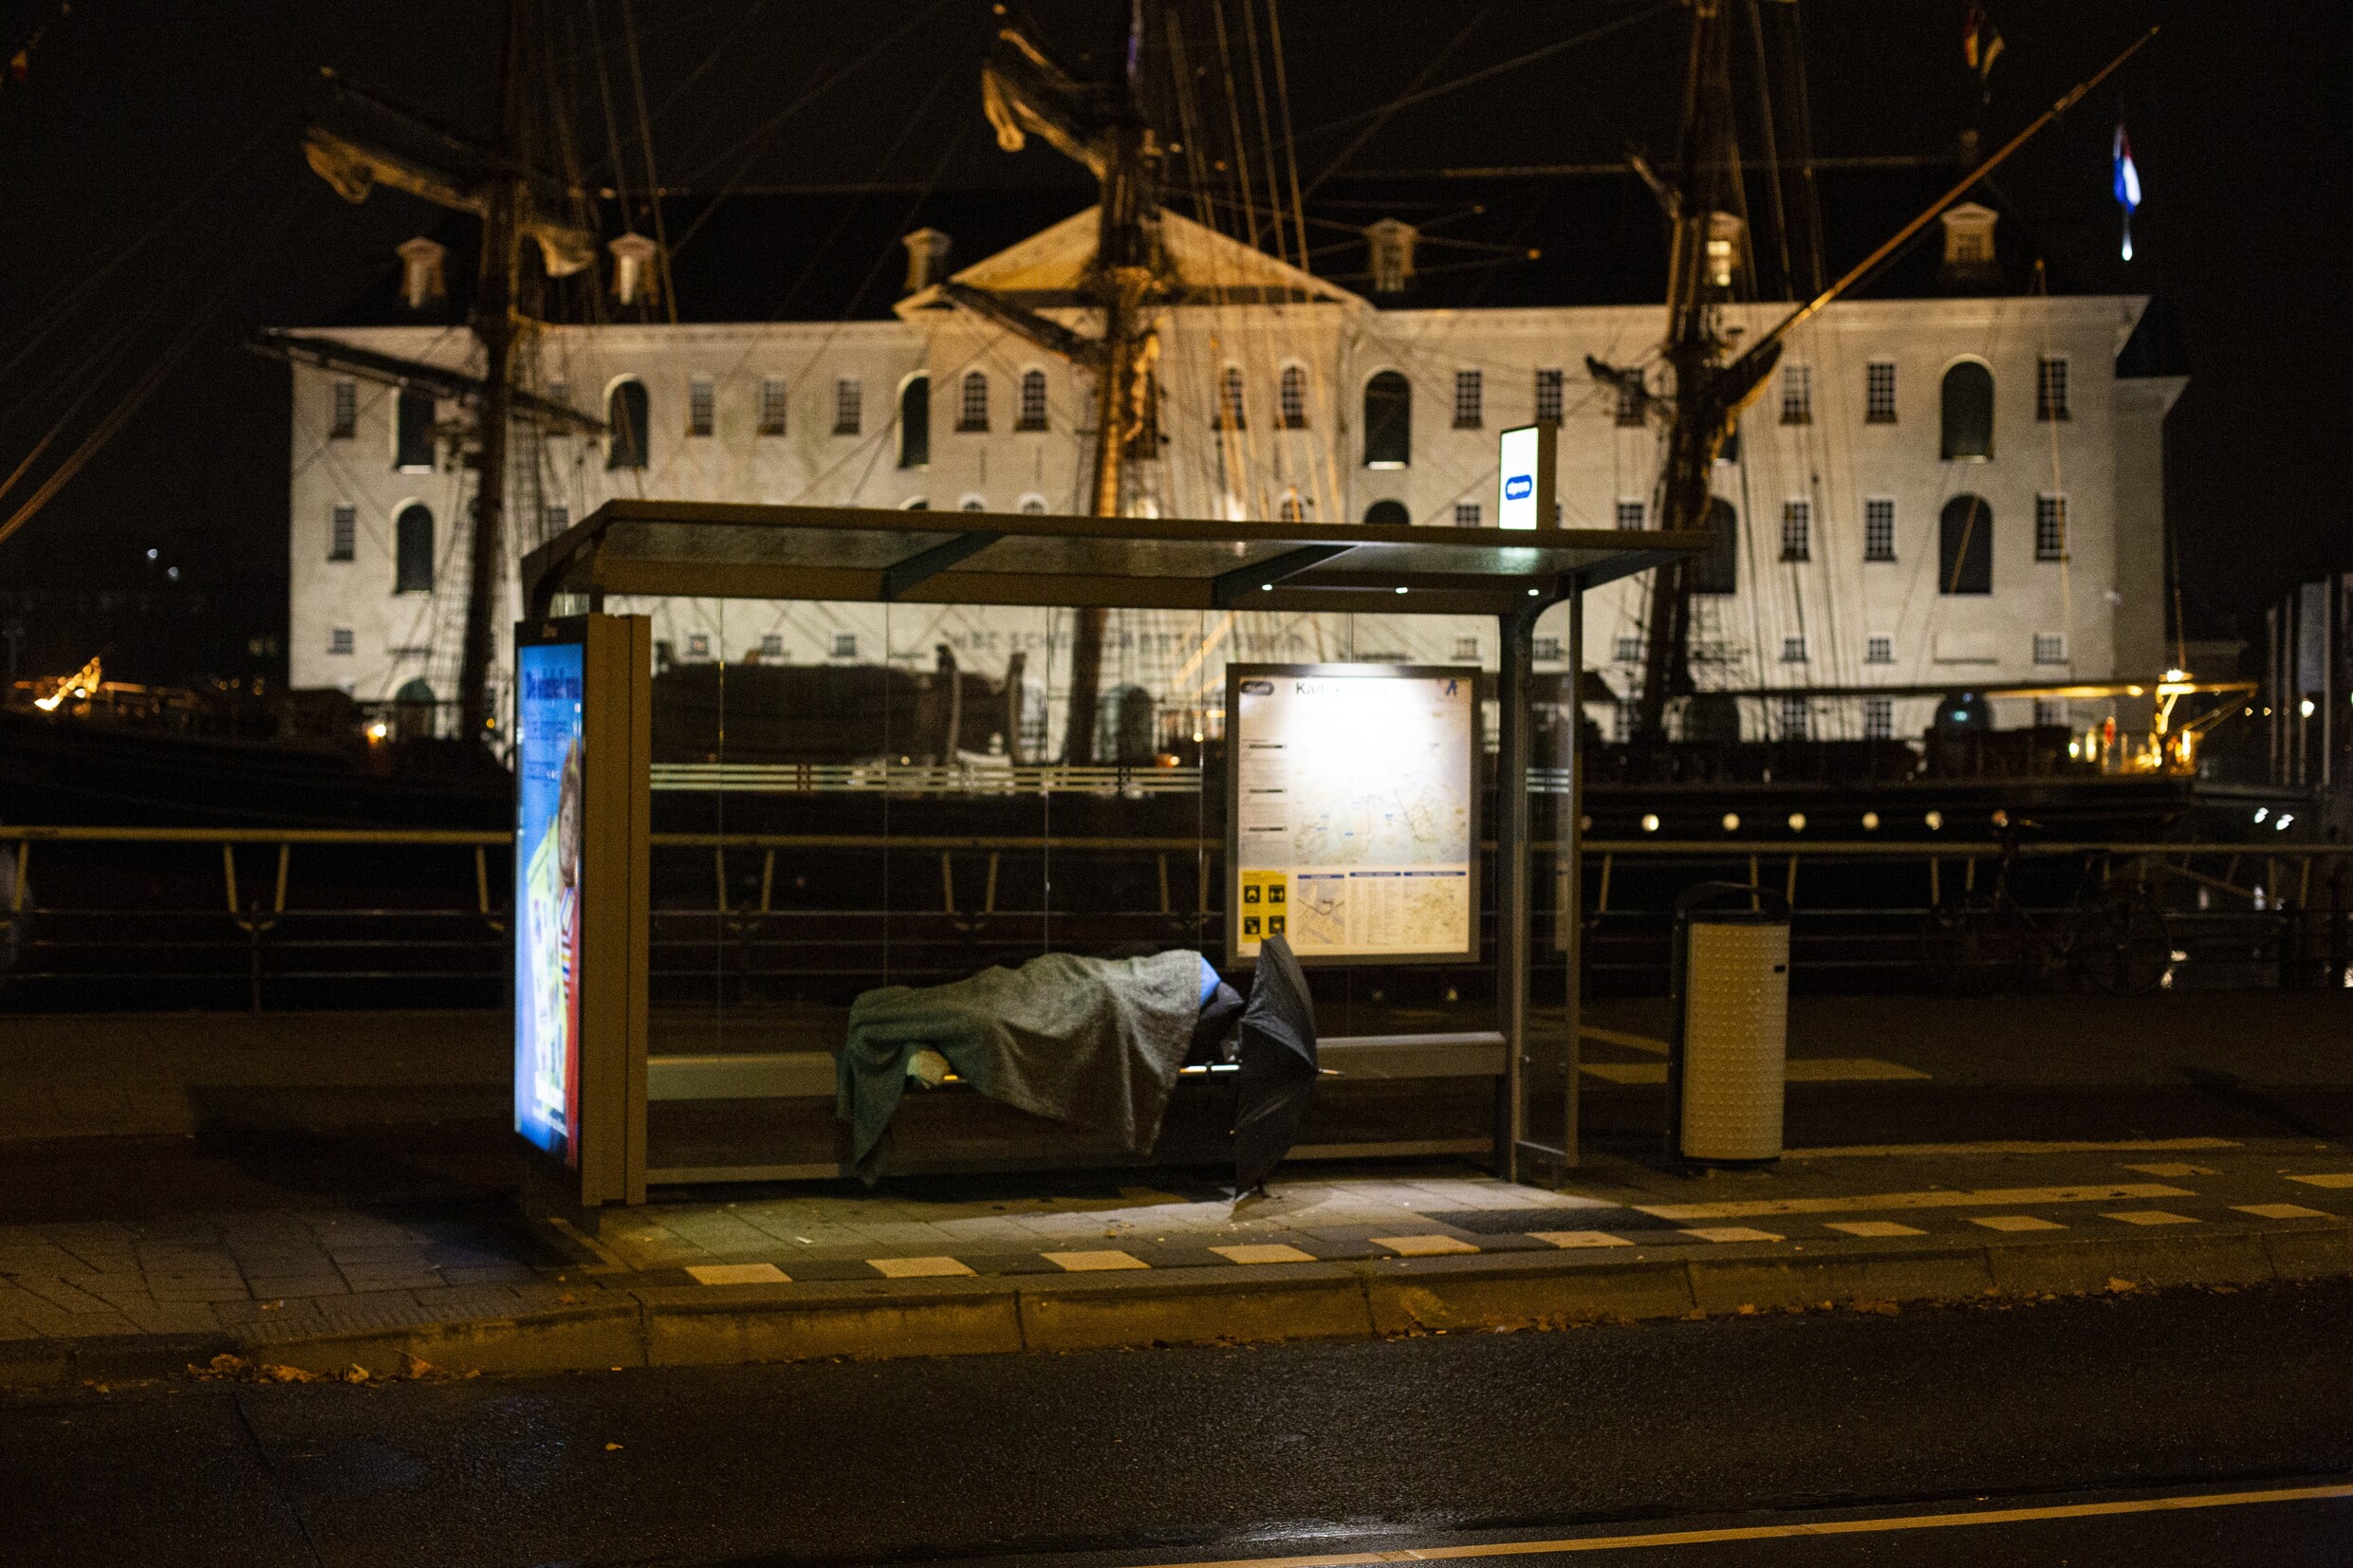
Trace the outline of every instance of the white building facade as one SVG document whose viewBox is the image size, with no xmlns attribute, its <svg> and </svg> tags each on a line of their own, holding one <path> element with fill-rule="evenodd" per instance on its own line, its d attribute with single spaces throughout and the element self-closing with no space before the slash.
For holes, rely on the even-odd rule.
<svg viewBox="0 0 2353 1568">
<path fill-rule="evenodd" d="M 1934 699 L 1855 694 L 1860 688 L 1984 688 L 2146 679 L 2165 669 L 2161 427 L 2181 378 L 2120 378 L 2115 361 L 2146 303 L 2139 297 L 2006 297 L 1865 300 L 1833 305 L 1795 333 L 1715 476 L 1737 539 L 1706 571 L 1694 609 L 1694 665 L 1702 690 L 1741 691 L 1748 736 L 1918 734 Z M 1577 528 L 1651 526 L 1660 433 L 1640 399 L 1588 374 L 1586 360 L 1657 369 L 1659 307 L 1385 309 L 1171 214 L 1163 238 L 1187 297 L 1159 317 L 1152 423 L 1131 470 L 1130 508 L 1160 515 L 1492 526 L 1499 431 L 1557 418 L 1561 523 Z M 537 392 L 609 418 L 607 437 L 548 434 L 516 442 L 501 626 L 515 613 L 514 562 L 610 496 L 1000 511 L 1084 511 L 1094 415 L 1092 376 L 923 287 L 885 322 L 546 327 L 528 355 Z M 293 383 L 290 676 L 295 687 L 339 687 L 364 700 L 451 700 L 464 614 L 469 472 L 459 410 L 383 383 L 297 364 Z M 933 665 L 945 645 L 962 668 L 997 676 L 1022 653 L 1027 710 L 1050 727 L 1065 710 L 1070 616 L 1028 611 L 668 600 L 647 604 L 664 659 Z M 1290 617 L 1131 613 L 1114 616 L 1104 685 L 1141 689 L 1176 730 L 1215 725 L 1226 661 L 1380 658 L 1495 663 L 1493 625 L 1372 615 Z M 1091 209 L 956 275 L 1086 331 L 1076 296 L 1096 223 Z M 1588 598 L 1584 662 L 1631 697 L 1648 597 L 1638 580 Z M 460 370 L 479 354 L 462 328 L 411 326 L 335 333 L 353 346 Z M 2109 705 L 2017 700 L 1996 705 L 1998 722 L 2098 722 Z M 1728 305 L 1736 342 L 1770 327 L 1785 305 Z M 1566 615 L 1539 627 L 1539 668 L 1561 668 Z M 1022 739 L 1032 757 L 1060 749 L 1051 728 Z M 1625 715 L 1593 709 L 1605 732 Z"/>
</svg>

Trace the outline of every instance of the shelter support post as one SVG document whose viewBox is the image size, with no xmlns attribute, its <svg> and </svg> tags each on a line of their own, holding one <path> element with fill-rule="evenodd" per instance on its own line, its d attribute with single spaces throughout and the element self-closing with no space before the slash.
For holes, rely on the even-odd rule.
<svg viewBox="0 0 2353 1568">
<path fill-rule="evenodd" d="M 1555 917 L 1565 962 L 1562 1050 L 1564 1079 L 1561 1091 L 1564 1097 L 1561 1160 L 1564 1171 L 1580 1165 L 1583 960 L 1582 874 L 1584 762 L 1582 745 L 1584 727 L 1583 690 L 1584 632 L 1584 597 L 1581 584 L 1569 594 L 1561 759 L 1568 773 L 1568 789 L 1559 807 L 1556 839 L 1561 856 Z"/>
<path fill-rule="evenodd" d="M 1527 1126 L 1529 926 L 1528 776 L 1530 760 L 1532 643 L 1539 602 L 1499 617 L 1498 735 L 1495 820 L 1497 913 L 1495 940 L 1498 1027 L 1505 1040 L 1507 1071 L 1499 1085 L 1495 1170 L 1499 1178 L 1517 1181 L 1521 1176 L 1523 1141 Z"/>
</svg>

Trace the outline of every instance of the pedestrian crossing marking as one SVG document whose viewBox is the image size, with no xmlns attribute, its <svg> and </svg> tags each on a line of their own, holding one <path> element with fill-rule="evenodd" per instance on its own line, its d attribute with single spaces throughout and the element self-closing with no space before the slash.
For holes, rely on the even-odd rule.
<svg viewBox="0 0 2353 1568">
<path fill-rule="evenodd" d="M 1249 1265 L 1316 1262 L 1312 1255 L 1297 1247 L 1285 1244 L 1246 1244 L 1213 1247 L 1209 1249 L 1234 1264 Z"/>
<path fill-rule="evenodd" d="M 2162 1210 L 2128 1210 L 2102 1213 L 2100 1217 L 2134 1226 L 2150 1227 L 2198 1223 L 2193 1217 Z"/>
<path fill-rule="evenodd" d="M 1629 1239 L 1607 1232 L 1595 1230 L 1577 1230 L 1573 1231 L 1537 1231 L 1529 1233 L 1532 1238 L 1561 1248 L 1606 1247 L 1634 1245 Z"/>
<path fill-rule="evenodd" d="M 1998 1231 L 2014 1232 L 2065 1229 L 2064 1225 L 2035 1216 L 2022 1215 L 1997 1215 L 1972 1217 L 1969 1223 Z"/>
<path fill-rule="evenodd" d="M 767 1263 L 715 1264 L 687 1265 L 686 1272 L 698 1282 L 707 1285 L 726 1285 L 790 1282 L 789 1277 L 774 1264 Z"/>
<path fill-rule="evenodd" d="M 1826 1222 L 1826 1228 L 1841 1231 L 1855 1237 L 1876 1239 L 1924 1235 L 1925 1230 L 1892 1221 L 1850 1221 L 1846 1222 Z"/>
<path fill-rule="evenodd" d="M 2324 1211 L 2290 1203 L 2269 1203 L 2263 1204 L 2233 1206 L 2236 1210 L 2264 1219 L 2324 1219 L 2333 1217 Z"/>
<path fill-rule="evenodd" d="M 2158 1163 L 2125 1164 L 2121 1168 L 2138 1173 L 2159 1178 L 2180 1178 L 2217 1175 L 2217 1171 L 2212 1168 L 2182 1162 L 2161 1162 Z"/>
<path fill-rule="evenodd" d="M 1753 1243 L 1760 1242 L 1770 1243 L 1785 1240 L 1781 1235 L 1744 1227 L 1703 1227 L 1686 1228 L 1681 1232 L 1701 1241 L 1715 1244 Z"/>
<path fill-rule="evenodd" d="M 2290 1174 L 2288 1180 L 2323 1189 L 2353 1189 L 2353 1172 L 2328 1172 L 2324 1173 Z"/>
<path fill-rule="evenodd" d="M 2196 1194 L 2177 1187 L 2152 1183 L 1964 1190 L 1949 1190 L 1825 1197 L 1636 1207 L 1639 1211 L 1668 1221 L 1735 1219 L 1894 1209 L 2031 1205 L 2193 1197 Z"/>
<path fill-rule="evenodd" d="M 955 1259 L 944 1256 L 866 1259 L 869 1265 L 887 1278 L 904 1279 L 973 1276 L 976 1271 Z"/>
<path fill-rule="evenodd" d="M 1046 1252 L 1043 1257 L 1068 1272 L 1083 1272 L 1148 1269 L 1150 1264 L 1127 1252 L 1115 1249 Z"/>
<path fill-rule="evenodd" d="M 1478 1253 L 1480 1247 L 1454 1236 L 1441 1234 L 1420 1234 L 1400 1236 L 1369 1238 L 1375 1245 L 1386 1247 L 1401 1256 L 1415 1257 Z"/>
</svg>

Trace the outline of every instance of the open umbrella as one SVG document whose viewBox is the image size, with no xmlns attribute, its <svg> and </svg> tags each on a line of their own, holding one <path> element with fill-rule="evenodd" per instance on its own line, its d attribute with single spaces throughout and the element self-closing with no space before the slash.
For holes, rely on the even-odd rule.
<svg viewBox="0 0 2353 1568">
<path fill-rule="evenodd" d="M 1283 936 L 1270 934 L 1261 946 L 1249 1002 L 1239 1026 L 1239 1067 L 1234 1148 L 1237 1196 L 1259 1187 L 1293 1145 L 1319 1073 L 1313 1008 L 1304 974 Z"/>
</svg>

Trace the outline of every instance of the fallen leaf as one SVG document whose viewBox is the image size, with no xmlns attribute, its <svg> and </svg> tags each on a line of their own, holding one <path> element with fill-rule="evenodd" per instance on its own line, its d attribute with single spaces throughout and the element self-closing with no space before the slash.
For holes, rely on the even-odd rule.
<svg viewBox="0 0 2353 1568">
<path fill-rule="evenodd" d="M 225 1353 L 213 1357 L 208 1364 L 211 1371 L 221 1375 L 232 1375 L 246 1370 L 248 1363 L 244 1357 Z"/>
<path fill-rule="evenodd" d="M 605 1451 L 617 1451 L 622 1448 L 622 1445 L 613 1442 L 609 1442 L 603 1445 Z"/>
<path fill-rule="evenodd" d="M 403 1352 L 401 1358 L 403 1374 L 411 1378 L 417 1378 L 424 1376 L 434 1371 L 432 1364 L 411 1353 Z"/>
<path fill-rule="evenodd" d="M 345 1380 L 354 1384 L 362 1384 L 370 1379 L 371 1374 L 365 1367 L 353 1363 L 345 1375 Z"/>
</svg>

